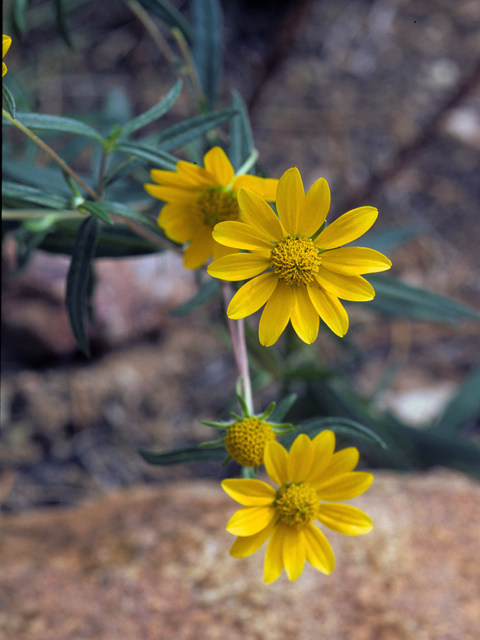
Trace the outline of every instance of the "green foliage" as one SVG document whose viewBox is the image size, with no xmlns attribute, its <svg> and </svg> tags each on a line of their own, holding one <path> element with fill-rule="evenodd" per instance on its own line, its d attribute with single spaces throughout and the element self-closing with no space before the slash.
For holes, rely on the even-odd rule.
<svg viewBox="0 0 480 640">
<path fill-rule="evenodd" d="M 222 36 L 223 26 L 223 18 L 220 3 L 216 0 L 192 0 L 194 38 L 192 52 L 198 78 L 206 100 L 206 106 L 208 110 L 214 110 L 217 101 L 223 64 L 223 40 Z"/>
</svg>

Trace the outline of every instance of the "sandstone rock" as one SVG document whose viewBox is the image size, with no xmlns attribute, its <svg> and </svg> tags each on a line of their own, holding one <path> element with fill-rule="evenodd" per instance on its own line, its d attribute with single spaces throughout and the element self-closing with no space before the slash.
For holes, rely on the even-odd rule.
<svg viewBox="0 0 480 640">
<path fill-rule="evenodd" d="M 307 566 L 300 579 L 290 584 L 284 575 L 271 586 L 262 582 L 263 551 L 241 561 L 227 555 L 233 539 L 224 529 L 228 518 L 236 509 L 236 504 L 224 494 L 218 484 L 203 481 L 121 490 L 72 510 L 54 510 L 4 517 L 0 522 L 0 637 L 11 640 L 149 640 L 253 640 L 324 639 L 335 640 L 473 640 L 478 637 L 480 584 L 479 541 L 480 519 L 480 488 L 476 483 L 451 472 L 404 476 L 381 472 L 369 493 L 354 502 L 374 517 L 375 530 L 367 536 L 351 538 L 328 533 L 337 557 L 337 569 L 327 577 Z"/>
</svg>

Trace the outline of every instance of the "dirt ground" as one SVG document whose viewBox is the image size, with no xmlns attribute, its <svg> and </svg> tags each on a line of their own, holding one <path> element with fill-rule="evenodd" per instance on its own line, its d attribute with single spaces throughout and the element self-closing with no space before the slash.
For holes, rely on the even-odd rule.
<svg viewBox="0 0 480 640">
<path fill-rule="evenodd" d="M 475 0 L 448 2 L 441 0 L 321 0 L 273 3 L 238 0 L 224 3 L 226 44 L 222 107 L 233 87 L 240 91 L 251 109 L 254 136 L 264 168 L 275 178 L 292 165 L 299 167 L 307 187 L 321 175 L 328 179 L 332 192 L 332 218 L 363 203 L 379 207 L 378 229 L 420 228 L 414 239 L 390 252 L 394 275 L 480 310 L 480 178 L 480 4 Z M 67 260 L 40 255 L 20 277 L 11 275 L 11 247 L 6 250 L 3 281 L 2 430 L 0 493 L 2 510 L 16 511 L 36 506 L 73 504 L 114 487 L 220 473 L 216 464 L 152 470 L 137 457 L 136 446 L 163 448 L 211 437 L 211 430 L 198 424 L 198 419 L 225 416 L 235 379 L 232 359 L 220 336 L 211 330 L 210 318 L 220 311 L 214 302 L 193 317 L 172 318 L 168 310 L 190 297 L 196 286 L 193 276 L 182 273 L 178 263 L 132 259 L 126 265 L 105 260 L 97 299 L 101 324 L 94 330 L 94 357 L 89 362 L 79 355 L 69 332 L 62 300 Z M 110 0 L 102 3 L 81 3 L 68 17 L 77 49 L 71 54 L 38 12 L 20 50 L 15 42 L 8 54 L 11 67 L 34 95 L 39 112 L 67 115 L 84 114 L 126 94 L 135 115 L 154 105 L 174 81 L 154 43 L 126 5 Z M 446 400 L 480 357 L 479 325 L 467 322 L 454 326 L 380 317 L 365 309 L 353 309 L 350 339 L 366 356 L 353 370 L 356 391 L 369 397 L 381 384 L 386 370 L 393 365 L 397 373 L 380 400 L 391 408 L 403 404 L 407 393 L 421 389 L 424 397 Z M 322 336 L 314 348 L 332 367 L 335 350 L 330 336 Z M 188 111 L 185 100 L 165 121 L 169 125 Z M 266 394 L 266 400 L 276 396 L 274 386 Z M 163 290 L 166 276 L 174 284 Z M 129 285 L 119 294 L 121 281 Z"/>
</svg>

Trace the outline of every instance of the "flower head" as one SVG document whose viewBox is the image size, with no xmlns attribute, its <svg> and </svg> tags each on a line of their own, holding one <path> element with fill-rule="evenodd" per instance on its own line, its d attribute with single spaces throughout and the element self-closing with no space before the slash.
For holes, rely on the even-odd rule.
<svg viewBox="0 0 480 640">
<path fill-rule="evenodd" d="M 375 294 L 373 287 L 360 275 L 390 269 L 391 260 L 373 249 L 341 246 L 358 238 L 372 226 L 378 214 L 376 208 L 365 206 L 348 212 L 323 229 L 330 203 L 330 192 L 327 182 L 322 178 L 316 181 L 305 195 L 299 169 L 293 168 L 286 171 L 279 181 L 277 192 L 277 216 L 263 198 L 246 188 L 239 190 L 238 199 L 244 222 L 232 220 L 219 223 L 212 232 L 214 240 L 228 247 L 245 250 L 244 252 L 219 258 L 208 267 L 209 275 L 226 280 L 235 281 L 251 279 L 239 289 L 230 302 L 227 313 L 230 318 L 237 319 L 250 315 L 265 305 L 259 324 L 259 338 L 262 345 L 270 346 L 276 342 L 290 320 L 299 338 L 310 345 L 318 335 L 319 317 L 339 336 L 345 335 L 349 326 L 348 315 L 338 298 L 354 301 L 372 300 Z"/>
<path fill-rule="evenodd" d="M 222 482 L 223 489 L 235 500 L 245 506 L 234 514 L 227 525 L 227 531 L 238 536 L 229 553 L 236 558 L 246 557 L 254 553 L 269 539 L 264 566 L 264 580 L 268 583 L 275 581 L 285 568 L 289 580 L 295 580 L 301 575 L 306 559 L 316 569 L 326 574 L 333 572 L 335 561 L 333 551 L 326 537 L 312 522 L 317 520 L 331 529 L 347 535 L 362 535 L 372 530 L 372 521 L 361 509 L 336 502 L 353 498 L 365 492 L 373 482 L 373 475 L 365 472 L 353 472 L 359 457 L 358 449 L 351 447 L 334 453 L 335 437 L 333 431 L 323 431 L 312 440 L 304 434 L 300 434 L 295 440 L 289 452 L 276 441 L 267 442 L 265 449 L 265 468 L 271 479 L 280 487 L 276 490 L 265 482 L 252 479 L 229 479 Z"/>
<path fill-rule="evenodd" d="M 11 37 L 8 36 L 4 34 L 2 34 L 2 59 L 5 56 L 10 46 L 12 41 Z M 7 68 L 6 64 L 2 61 L 2 78 L 7 72 Z"/>
<path fill-rule="evenodd" d="M 176 171 L 152 170 L 151 177 L 157 184 L 146 184 L 145 188 L 149 194 L 167 203 L 161 210 L 158 220 L 159 226 L 163 228 L 168 238 L 179 243 L 190 243 L 184 254 L 184 264 L 186 268 L 195 269 L 203 265 L 212 255 L 216 258 L 236 252 L 236 249 L 227 248 L 213 239 L 212 232 L 215 225 L 223 221 L 240 221 L 242 218 L 237 201 L 237 195 L 240 187 L 246 187 L 259 196 L 269 201 L 275 201 L 278 180 L 268 179 L 247 175 L 235 176 L 233 167 L 221 147 L 214 147 L 204 156 L 204 168 L 185 161 L 179 161 L 176 166 Z"/>
<path fill-rule="evenodd" d="M 241 420 L 234 423 L 229 426 L 224 440 L 226 449 L 232 458 L 243 466 L 256 467 L 260 466 L 263 462 L 265 446 L 267 442 L 275 440 L 276 436 L 275 432 L 270 423 L 253 416 L 254 417 L 245 417 Z"/>
</svg>

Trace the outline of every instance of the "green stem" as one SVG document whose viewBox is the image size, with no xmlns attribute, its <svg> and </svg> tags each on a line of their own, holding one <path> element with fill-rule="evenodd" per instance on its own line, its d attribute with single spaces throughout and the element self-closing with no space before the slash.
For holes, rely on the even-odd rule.
<svg viewBox="0 0 480 640">
<path fill-rule="evenodd" d="M 237 176 L 245 174 L 250 170 L 257 160 L 259 156 L 259 153 L 257 149 L 253 149 L 249 156 L 243 164 L 235 174 Z"/>
<path fill-rule="evenodd" d="M 151 19 L 151 18 L 147 11 L 135 0 L 126 0 L 126 3 L 132 11 L 141 22 L 152 38 L 160 51 L 167 61 L 170 66 L 174 66 L 176 60 L 175 56 L 167 42 L 157 27 Z"/>
<path fill-rule="evenodd" d="M 2 209 L 2 220 L 29 220 L 42 219 L 47 216 L 52 215 L 56 217 L 56 219 L 74 219 L 85 218 L 85 215 L 76 210 L 48 209 L 35 209 L 31 210 L 23 209 Z"/>
<path fill-rule="evenodd" d="M 75 171 L 62 160 L 55 151 L 33 133 L 31 130 L 16 119 L 12 118 L 8 112 L 4 109 L 2 109 L 2 116 L 19 129 L 44 151 L 68 174 L 95 200 L 99 200 L 100 199 L 99 195 L 80 178 Z"/>
</svg>

